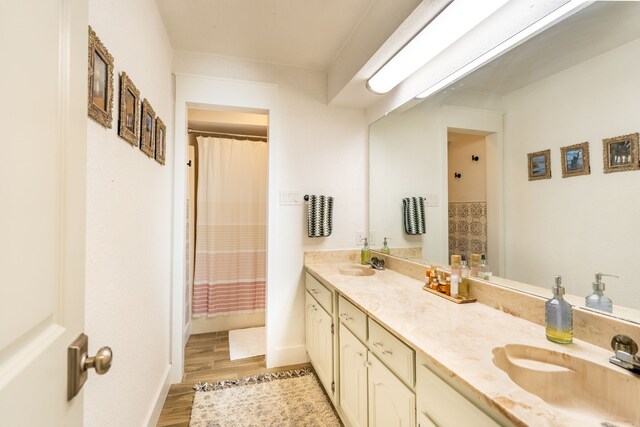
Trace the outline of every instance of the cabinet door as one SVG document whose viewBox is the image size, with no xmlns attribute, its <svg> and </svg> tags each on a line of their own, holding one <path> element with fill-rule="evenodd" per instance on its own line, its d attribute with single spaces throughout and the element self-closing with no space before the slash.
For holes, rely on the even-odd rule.
<svg viewBox="0 0 640 427">
<path fill-rule="evenodd" d="M 385 366 L 379 361 L 380 360 L 369 351 L 368 356 L 370 365 L 368 372 L 369 396 L 369 427 L 415 427 L 415 394 L 408 388 Z"/>
<path fill-rule="evenodd" d="M 305 336 L 306 350 L 313 363 L 317 357 L 317 334 L 315 314 L 318 309 L 318 305 L 313 297 L 307 292 L 305 301 L 306 305 L 305 316 Z"/>
<path fill-rule="evenodd" d="M 317 337 L 316 344 L 316 360 L 314 360 L 314 366 L 319 379 L 324 386 L 328 395 L 333 396 L 332 386 L 333 378 L 333 358 L 334 354 L 333 349 L 332 318 L 323 308 L 317 306 L 317 311 L 314 311 L 315 321 L 315 325 Z"/>
<path fill-rule="evenodd" d="M 367 348 L 342 324 L 340 324 L 340 350 L 339 354 L 340 372 L 340 379 L 339 383 L 340 391 L 340 406 L 342 410 L 349 422 L 353 427 L 367 427 L 367 395 L 368 391 L 367 378 L 367 368 L 366 364 L 367 354 Z"/>
</svg>

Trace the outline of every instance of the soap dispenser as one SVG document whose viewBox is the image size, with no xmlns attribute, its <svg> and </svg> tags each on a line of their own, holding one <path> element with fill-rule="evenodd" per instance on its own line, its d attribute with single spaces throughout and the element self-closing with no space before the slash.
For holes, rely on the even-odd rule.
<svg viewBox="0 0 640 427">
<path fill-rule="evenodd" d="M 362 249 L 361 250 L 361 264 L 365 265 L 369 264 L 371 257 L 370 249 L 368 243 L 368 239 L 366 238 L 361 239 L 364 240 L 364 245 Z"/>
<path fill-rule="evenodd" d="M 618 278 L 620 277 L 618 276 L 606 274 L 599 272 L 595 274 L 595 282 L 592 282 L 593 288 L 593 293 L 585 298 L 585 303 L 587 307 L 606 312 L 612 313 L 613 309 L 612 300 L 603 294 L 603 292 L 605 289 L 605 285 L 602 281 L 602 276 L 606 276 Z"/>
<path fill-rule="evenodd" d="M 566 344 L 571 343 L 573 338 L 573 330 L 572 307 L 569 303 L 565 301 L 563 297 L 565 290 L 561 283 L 561 276 L 555 276 L 555 286 L 552 287 L 553 297 L 546 302 L 545 307 L 546 336 L 548 340 L 559 343 Z"/>
<path fill-rule="evenodd" d="M 380 252 L 384 254 L 389 255 L 390 253 L 390 249 L 387 243 L 387 237 L 384 237 L 383 245 Z"/>
</svg>

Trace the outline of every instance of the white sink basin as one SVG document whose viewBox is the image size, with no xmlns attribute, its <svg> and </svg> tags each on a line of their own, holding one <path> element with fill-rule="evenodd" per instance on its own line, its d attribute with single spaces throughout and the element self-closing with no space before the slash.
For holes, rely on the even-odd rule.
<svg viewBox="0 0 640 427">
<path fill-rule="evenodd" d="M 614 426 L 633 425 L 640 425 L 640 377 L 629 373 L 621 372 L 607 365 L 609 360 L 604 360 L 602 365 L 572 356 L 568 354 L 538 347 L 514 344 L 493 349 L 495 365 L 509 375 L 510 379 L 523 389 L 538 396 L 573 420 L 584 421 L 584 425 L 605 425 L 609 423 Z"/>
<path fill-rule="evenodd" d="M 346 264 L 339 267 L 340 274 L 348 276 L 372 276 L 375 274 L 375 270 L 371 267 L 355 264 Z"/>
</svg>

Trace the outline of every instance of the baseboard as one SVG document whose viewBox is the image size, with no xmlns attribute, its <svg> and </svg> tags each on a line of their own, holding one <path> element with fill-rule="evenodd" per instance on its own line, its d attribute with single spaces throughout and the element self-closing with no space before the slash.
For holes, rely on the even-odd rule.
<svg viewBox="0 0 640 427">
<path fill-rule="evenodd" d="M 310 362 L 304 344 L 296 346 L 281 347 L 271 351 L 267 350 L 266 361 L 266 368 L 272 368 L 305 363 Z"/>
<path fill-rule="evenodd" d="M 191 334 L 199 334 L 238 329 L 261 326 L 265 326 L 265 313 L 263 312 L 242 314 L 209 318 L 205 317 L 195 318 L 191 320 Z"/>
<path fill-rule="evenodd" d="M 164 403 L 168 394 L 169 389 L 171 385 L 170 376 L 171 368 L 171 364 L 168 364 L 165 370 L 163 384 L 159 389 L 155 399 L 155 403 L 151 409 L 147 417 L 146 418 L 146 422 L 142 424 L 151 427 L 155 427 L 158 423 Z"/>
</svg>

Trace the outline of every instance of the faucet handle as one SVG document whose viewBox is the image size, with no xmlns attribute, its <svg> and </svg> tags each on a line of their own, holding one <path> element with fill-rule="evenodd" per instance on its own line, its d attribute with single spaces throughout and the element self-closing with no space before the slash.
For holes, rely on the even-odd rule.
<svg viewBox="0 0 640 427">
<path fill-rule="evenodd" d="M 628 336 L 624 335 L 615 335 L 612 339 L 611 346 L 614 352 L 622 351 L 629 354 L 634 355 L 638 352 L 638 345 L 633 339 Z"/>
</svg>

